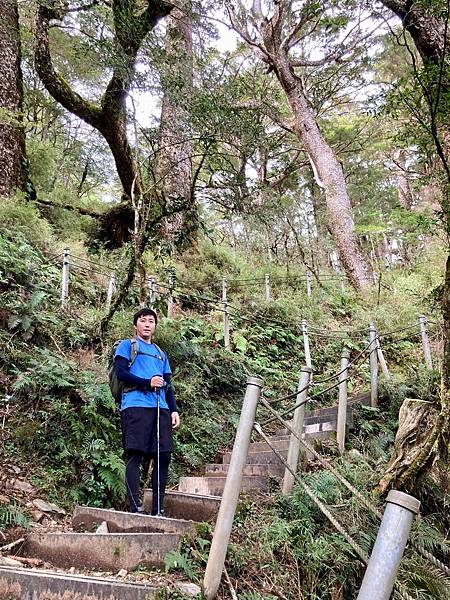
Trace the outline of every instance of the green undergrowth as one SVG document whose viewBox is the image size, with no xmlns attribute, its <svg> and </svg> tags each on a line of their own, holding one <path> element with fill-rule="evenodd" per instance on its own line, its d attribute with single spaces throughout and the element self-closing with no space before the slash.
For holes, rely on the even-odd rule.
<svg viewBox="0 0 450 600">
<path fill-rule="evenodd" d="M 264 301 L 263 286 L 239 286 L 237 280 L 270 274 L 273 279 L 286 274 L 283 268 L 202 240 L 199 251 L 187 253 L 183 260 L 161 260 L 147 252 L 145 259 L 148 271 L 163 279 L 170 268 L 190 293 L 177 296 L 179 313 L 175 319 L 165 318 L 165 298 L 161 296 L 156 305 L 160 318 L 156 340 L 170 358 L 183 425 L 176 437 L 170 484 L 174 486 L 180 476 L 200 473 L 203 464 L 217 461 L 232 443 L 249 374 L 264 379 L 264 393 L 279 411 L 291 408 L 293 399 L 276 402 L 280 397 L 295 391 L 305 358 L 300 326 L 302 319 L 308 319 L 313 365 L 315 369 L 312 408 L 337 403 L 337 389 L 326 390 L 335 381 L 322 381 L 337 373 L 342 349 L 348 347 L 354 360 L 362 353 L 351 373 L 350 394 L 369 388 L 367 325 L 373 319 L 381 332 L 386 361 L 395 376 L 380 383 L 380 408 L 359 407 L 345 460 L 338 458 L 334 444 L 316 444 L 348 478 L 382 509 L 383 503 L 377 494 L 377 485 L 392 454 L 399 409 L 405 397 L 437 398 L 438 376 L 418 366 L 423 362 L 417 329 L 407 329 L 423 311 L 433 320 L 433 355 L 439 356 L 439 249 L 432 249 L 432 266 L 390 272 L 382 277 L 382 286 L 363 299 L 330 283 L 314 288 L 314 296 L 308 299 L 304 282 L 295 281 L 273 286 L 271 301 Z M 103 278 L 74 271 L 71 277 L 70 302 L 66 310 L 60 309 L 60 264 L 53 257 L 65 243 L 32 205 L 19 201 L 0 203 L 0 407 L 1 417 L 0 458 L 21 466 L 23 475 L 47 498 L 69 509 L 76 503 L 123 508 L 125 497 L 119 416 L 106 382 L 106 362 L 114 341 L 133 336 L 132 316 L 139 303 L 134 288 L 111 320 L 106 337 L 94 345 L 100 319 L 105 313 L 106 286 Z M 299 487 L 290 500 L 279 496 L 248 498 L 239 507 L 226 567 L 241 600 L 288 598 L 344 600 L 356 597 L 363 570 L 348 543 L 334 530 Z M 315 464 L 305 478 L 316 494 L 328 504 L 366 551 L 370 550 L 378 524 L 332 476 Z M 450 520 L 445 492 L 431 479 L 423 482 L 423 515 L 412 535 L 443 558 L 449 549 L 442 541 L 448 534 Z M 443 598 L 446 582 L 409 550 L 401 573 L 415 599 Z M 167 570 L 181 571 L 190 579 L 200 582 L 212 534 L 207 528 L 168 557 Z M 223 314 L 197 296 L 220 297 L 222 275 L 230 278 L 231 352 L 223 348 Z M 0 506 L 0 527 L 23 525 L 27 510 L 14 502 Z M 125 251 L 111 253 L 110 268 L 125 264 Z M 97 261 L 79 242 L 75 252 L 87 259 Z M 269 415 L 260 407 L 257 419 L 263 423 Z M 280 427 L 275 421 L 266 427 L 268 434 Z"/>
<path fill-rule="evenodd" d="M 334 527 L 301 486 L 297 484 L 290 498 L 277 493 L 270 496 L 245 496 L 238 505 L 226 561 L 227 572 L 240 600 L 265 600 L 282 597 L 294 600 L 301 597 L 307 600 L 352 600 L 357 596 L 365 568 L 352 546 Z M 319 449 L 333 464 L 337 471 L 364 495 L 374 508 L 382 513 L 385 499 L 380 496 L 377 487 L 380 477 L 391 457 L 393 441 L 397 427 L 398 410 L 405 398 L 436 398 L 438 391 L 437 373 L 421 370 L 408 379 L 394 379 L 381 381 L 379 409 L 361 406 L 357 411 L 354 430 L 349 438 L 345 456 L 339 457 L 334 443 L 324 442 Z M 422 546 L 447 565 L 450 554 L 448 538 L 450 514 L 444 497 L 440 505 L 431 506 L 427 500 L 432 482 L 424 480 L 420 497 L 422 504 L 421 517 L 417 518 L 410 535 L 410 541 L 401 565 L 399 579 L 412 598 L 419 600 L 444 600 L 450 596 L 450 579 L 419 555 L 413 544 Z M 370 553 L 381 522 L 330 472 L 317 463 L 311 463 L 301 477 L 316 497 L 324 503 L 345 530 L 366 554 Z M 195 581 L 201 581 L 211 541 L 211 533 L 206 530 L 199 534 L 198 539 L 186 538 L 180 550 L 167 557 L 166 570 L 179 572 Z M 229 586 L 224 579 L 219 594 L 220 599 L 229 597 Z M 401 597 L 395 592 L 393 597 L 397 600 Z"/>
</svg>

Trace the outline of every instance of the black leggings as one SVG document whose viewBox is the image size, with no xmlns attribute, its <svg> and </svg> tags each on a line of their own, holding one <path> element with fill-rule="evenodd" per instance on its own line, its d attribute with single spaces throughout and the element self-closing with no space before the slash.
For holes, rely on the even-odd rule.
<svg viewBox="0 0 450 600">
<path fill-rule="evenodd" d="M 153 466 L 151 478 L 152 490 L 152 513 L 158 511 L 158 480 L 157 457 L 156 452 L 149 455 L 137 450 L 127 450 L 126 455 L 126 460 L 125 481 L 129 503 L 130 511 L 135 512 L 142 510 L 142 502 L 140 498 L 141 465 L 144 466 L 144 475 L 145 477 L 151 459 L 153 462 Z M 160 510 L 163 510 L 163 504 L 168 475 L 168 470 L 171 458 L 171 452 L 160 452 L 160 480 L 159 484 L 160 492 Z"/>
</svg>

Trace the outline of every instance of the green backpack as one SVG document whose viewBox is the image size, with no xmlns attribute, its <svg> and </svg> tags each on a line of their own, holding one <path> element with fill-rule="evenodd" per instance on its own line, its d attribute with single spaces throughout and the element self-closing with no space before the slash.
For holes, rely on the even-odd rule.
<svg viewBox="0 0 450 600">
<path fill-rule="evenodd" d="M 109 385 L 111 393 L 117 404 L 120 404 L 122 400 L 123 391 L 130 391 L 136 388 L 131 387 L 125 387 L 124 383 L 117 378 L 114 362 L 115 354 L 118 346 L 124 340 L 118 340 L 113 346 L 108 362 L 108 373 Z M 131 345 L 131 355 L 128 367 L 131 367 L 139 353 L 138 343 L 136 338 L 130 339 Z M 159 356 L 153 354 L 154 358 L 158 358 L 165 362 L 165 353 L 154 343 L 152 344 L 156 347 L 160 354 Z"/>
<path fill-rule="evenodd" d="M 109 385 L 111 393 L 117 404 L 120 404 L 125 387 L 123 382 L 118 379 L 114 363 L 115 354 L 118 347 L 122 340 L 118 340 L 113 346 L 108 362 L 108 373 Z M 131 357 L 129 363 L 129 368 L 133 364 L 138 354 L 138 343 L 136 338 L 131 338 Z M 132 389 L 131 387 L 126 389 Z"/>
</svg>

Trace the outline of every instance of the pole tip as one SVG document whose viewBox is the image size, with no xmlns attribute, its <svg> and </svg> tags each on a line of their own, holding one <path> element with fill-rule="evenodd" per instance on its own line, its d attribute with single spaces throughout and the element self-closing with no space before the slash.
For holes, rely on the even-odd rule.
<svg viewBox="0 0 450 600">
<path fill-rule="evenodd" d="M 416 498 L 410 495 L 397 490 L 391 490 L 387 497 L 386 502 L 398 505 L 409 510 L 415 514 L 418 514 L 420 509 L 420 501 Z"/>
<path fill-rule="evenodd" d="M 264 384 L 263 380 L 255 376 L 249 376 L 246 381 L 247 385 L 254 385 L 259 387 L 262 388 Z"/>
</svg>

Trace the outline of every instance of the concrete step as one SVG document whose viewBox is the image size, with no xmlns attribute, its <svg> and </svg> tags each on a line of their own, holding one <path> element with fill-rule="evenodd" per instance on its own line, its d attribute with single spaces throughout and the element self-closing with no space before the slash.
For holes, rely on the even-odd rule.
<svg viewBox="0 0 450 600">
<path fill-rule="evenodd" d="M 290 438 L 287 436 L 280 440 L 274 439 L 271 437 L 268 439 L 275 449 L 280 450 L 288 450 Z M 257 442 L 252 442 L 249 447 L 249 452 L 253 452 L 266 451 L 270 449 L 270 446 L 264 441 L 259 441 Z"/>
<path fill-rule="evenodd" d="M 221 496 L 225 485 L 226 477 L 207 476 L 205 477 L 181 477 L 179 483 L 179 491 L 187 493 Z M 243 476 L 242 480 L 241 491 L 258 490 L 265 492 L 268 492 L 268 476 Z"/>
<path fill-rule="evenodd" d="M 7 587 L 8 583 L 18 589 L 18 595 L 12 595 L 8 596 L 6 591 L 4 597 L 19 598 L 23 600 L 37 599 L 51 593 L 62 597 L 66 591 L 75 594 L 79 594 L 81 598 L 87 597 L 100 600 L 149 600 L 160 597 L 163 588 L 157 588 L 141 583 L 123 582 L 109 578 L 101 577 L 92 577 L 81 575 L 71 575 L 48 571 L 43 571 L 35 569 L 6 567 L 0 567 L 0 590 Z"/>
<path fill-rule="evenodd" d="M 283 464 L 277 456 L 270 449 L 269 451 L 249 452 L 247 456 L 247 465 L 254 464 Z M 227 466 L 230 462 L 231 456 L 231 452 L 228 452 L 223 455 L 223 464 Z M 287 458 L 287 450 L 279 452 L 285 458 Z"/>
<path fill-rule="evenodd" d="M 106 571 L 133 570 L 140 565 L 149 566 L 163 566 L 165 555 L 178 547 L 182 535 L 174 533 L 111 533 L 107 534 L 85 533 L 33 533 L 28 535 L 20 551 L 23 556 L 40 558 L 57 567 L 102 570 Z"/>
<path fill-rule="evenodd" d="M 154 516 L 82 506 L 77 506 L 74 511 L 72 519 L 72 526 L 75 531 L 84 532 L 94 532 L 102 522 L 107 522 L 109 533 L 178 533 L 182 534 L 195 530 L 195 522 L 183 519 L 163 518 Z"/>
<path fill-rule="evenodd" d="M 313 425 L 317 423 L 332 422 L 337 423 L 337 415 L 338 407 L 336 405 L 313 410 L 306 413 L 304 420 L 304 425 L 306 426 Z M 353 410 L 352 406 L 347 406 L 347 423 L 349 427 L 353 427 Z M 280 428 L 275 433 L 276 436 L 281 436 L 287 433 L 287 428 Z M 291 420 L 289 423 L 292 424 Z"/>
<path fill-rule="evenodd" d="M 170 491 L 166 493 L 164 504 L 164 509 L 167 516 L 173 518 L 179 518 L 199 522 L 209 521 L 215 519 L 219 509 L 221 498 L 213 495 L 204 495 L 187 493 L 176 491 Z M 152 504 L 152 491 L 147 488 L 144 492 L 144 509 L 150 512 Z"/>
<path fill-rule="evenodd" d="M 282 468 L 278 465 L 264 464 L 249 464 L 244 467 L 244 476 L 251 476 L 253 475 L 271 477 L 282 477 L 284 473 L 284 468 Z M 228 473 L 229 465 L 219 464 L 207 464 L 205 467 L 205 473 L 209 476 L 214 475 L 224 477 L 226 477 Z"/>
<path fill-rule="evenodd" d="M 320 422 L 309 425 L 305 425 L 304 430 L 303 438 L 310 443 L 315 439 L 327 439 L 333 436 L 333 432 L 336 432 L 337 425 L 337 421 L 328 421 L 324 422 Z M 290 434 L 287 429 L 282 430 L 278 430 L 277 434 L 281 435 L 283 431 L 285 435 Z"/>
</svg>

